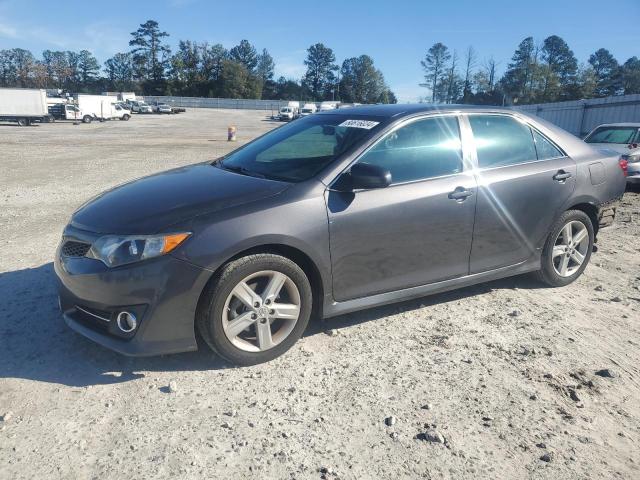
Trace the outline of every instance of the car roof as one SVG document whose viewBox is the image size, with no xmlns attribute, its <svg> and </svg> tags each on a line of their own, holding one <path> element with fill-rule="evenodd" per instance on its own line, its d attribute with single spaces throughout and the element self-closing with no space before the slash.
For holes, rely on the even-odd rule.
<svg viewBox="0 0 640 480">
<path fill-rule="evenodd" d="M 451 104 L 443 105 L 422 103 L 420 104 L 389 104 L 367 105 L 360 105 L 351 107 L 343 114 L 351 116 L 376 116 L 390 118 L 395 118 L 419 113 L 448 112 L 482 111 L 493 112 L 506 112 L 513 113 L 513 109 L 501 107 Z M 325 111 L 318 114 L 327 115 L 336 114 L 335 110 Z"/>
<path fill-rule="evenodd" d="M 597 126 L 596 128 L 605 127 L 631 127 L 640 128 L 640 123 L 624 122 L 620 123 L 616 123 L 602 124 Z"/>
</svg>

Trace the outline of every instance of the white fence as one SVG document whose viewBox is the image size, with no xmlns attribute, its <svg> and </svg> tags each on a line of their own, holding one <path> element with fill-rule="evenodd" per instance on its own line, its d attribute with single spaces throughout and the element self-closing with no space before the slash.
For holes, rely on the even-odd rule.
<svg viewBox="0 0 640 480">
<path fill-rule="evenodd" d="M 584 100 L 517 106 L 512 108 L 531 114 L 536 115 L 580 137 L 584 137 L 587 133 L 600 124 L 609 123 L 632 122 L 640 123 L 640 94 L 617 96 Z"/>
<path fill-rule="evenodd" d="M 145 102 L 163 102 L 173 106 L 178 106 L 186 108 L 208 108 L 231 109 L 268 110 L 278 111 L 280 107 L 288 105 L 288 101 L 284 100 L 268 100 L 246 99 L 207 98 L 201 97 L 156 96 L 155 96 L 144 96 Z"/>
</svg>

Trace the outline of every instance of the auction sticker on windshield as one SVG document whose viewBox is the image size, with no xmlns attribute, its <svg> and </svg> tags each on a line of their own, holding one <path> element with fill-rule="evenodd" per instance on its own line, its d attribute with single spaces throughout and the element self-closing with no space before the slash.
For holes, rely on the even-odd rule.
<svg viewBox="0 0 640 480">
<path fill-rule="evenodd" d="M 338 125 L 341 127 L 359 128 L 364 129 L 370 129 L 374 127 L 379 124 L 379 122 L 366 120 L 347 120 Z"/>
</svg>

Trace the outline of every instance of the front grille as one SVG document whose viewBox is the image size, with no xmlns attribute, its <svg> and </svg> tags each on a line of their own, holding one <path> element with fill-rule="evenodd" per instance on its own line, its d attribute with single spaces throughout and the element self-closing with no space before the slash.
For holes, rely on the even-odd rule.
<svg viewBox="0 0 640 480">
<path fill-rule="evenodd" d="M 63 256 L 72 257 L 84 257 L 90 249 L 91 245 L 86 243 L 74 241 L 69 240 L 64 243 L 61 252 Z"/>
</svg>

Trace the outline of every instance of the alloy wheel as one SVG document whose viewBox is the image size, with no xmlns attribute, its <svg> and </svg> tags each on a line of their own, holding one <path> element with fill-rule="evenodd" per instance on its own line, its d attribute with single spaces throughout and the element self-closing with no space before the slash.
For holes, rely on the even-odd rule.
<svg viewBox="0 0 640 480">
<path fill-rule="evenodd" d="M 589 232 L 585 224 L 578 220 L 574 220 L 569 222 L 561 229 L 556 238 L 552 253 L 552 261 L 555 272 L 562 277 L 569 277 L 575 274 L 580 268 L 585 260 L 590 243 Z"/>
<path fill-rule="evenodd" d="M 242 350 L 252 352 L 259 352 L 271 349 L 286 339 L 294 328 L 299 318 L 301 307 L 301 299 L 299 290 L 293 281 L 286 274 L 273 270 L 267 270 L 254 273 L 246 277 L 236 285 L 226 299 L 222 315 L 222 324 L 223 330 L 228 339 L 233 345 Z"/>
</svg>

